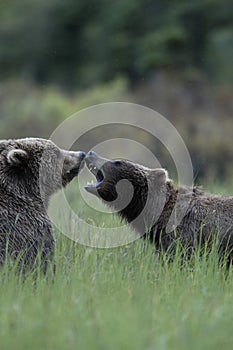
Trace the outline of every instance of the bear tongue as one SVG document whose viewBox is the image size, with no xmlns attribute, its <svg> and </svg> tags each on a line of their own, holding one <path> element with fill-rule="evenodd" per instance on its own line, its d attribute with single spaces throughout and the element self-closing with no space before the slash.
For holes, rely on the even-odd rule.
<svg viewBox="0 0 233 350">
<path fill-rule="evenodd" d="M 92 194 L 97 195 L 98 195 L 96 184 L 89 184 L 84 187 L 86 191 Z"/>
</svg>

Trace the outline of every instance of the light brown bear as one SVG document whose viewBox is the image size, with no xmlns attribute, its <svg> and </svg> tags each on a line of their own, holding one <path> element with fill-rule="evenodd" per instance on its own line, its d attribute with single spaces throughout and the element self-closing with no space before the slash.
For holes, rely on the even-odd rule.
<svg viewBox="0 0 233 350">
<path fill-rule="evenodd" d="M 47 209 L 50 196 L 58 190 L 67 185 L 78 173 L 83 160 L 85 156 L 85 152 L 73 152 L 63 150 L 56 146 L 52 141 L 38 138 L 24 138 L 26 139 L 8 140 L 0 140 L 0 263 L 3 263 L 7 257 L 17 258 L 22 262 L 28 264 L 33 265 L 38 257 L 38 253 L 41 253 L 42 263 L 46 269 L 47 261 L 53 256 L 54 250 L 54 238 L 51 223 L 47 213 Z"/>
</svg>

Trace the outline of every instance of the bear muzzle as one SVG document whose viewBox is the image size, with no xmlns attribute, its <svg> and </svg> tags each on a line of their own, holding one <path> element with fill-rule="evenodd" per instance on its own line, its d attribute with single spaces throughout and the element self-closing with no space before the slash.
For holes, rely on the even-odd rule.
<svg viewBox="0 0 233 350">
<path fill-rule="evenodd" d="M 83 167 L 84 165 L 84 161 L 83 161 L 86 155 L 85 152 L 79 151 L 76 152 L 72 151 L 67 151 L 63 150 L 64 161 L 63 170 L 64 174 L 75 176 L 77 176 L 80 171 Z"/>
<path fill-rule="evenodd" d="M 96 178 L 97 182 L 96 183 L 86 184 L 88 185 L 84 188 L 89 192 L 93 194 L 97 194 L 97 190 L 100 188 L 104 181 L 105 177 L 105 173 L 103 167 L 105 163 L 109 162 L 109 160 L 105 158 L 101 157 L 96 153 L 93 151 L 89 151 L 91 152 L 88 152 L 85 158 L 85 162 L 88 168 Z"/>
</svg>

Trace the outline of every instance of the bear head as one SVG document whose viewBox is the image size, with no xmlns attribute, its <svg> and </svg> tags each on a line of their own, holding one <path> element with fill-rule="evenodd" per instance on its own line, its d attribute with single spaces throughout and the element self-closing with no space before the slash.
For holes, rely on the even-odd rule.
<svg viewBox="0 0 233 350">
<path fill-rule="evenodd" d="M 59 189 L 67 185 L 78 173 L 81 167 L 82 161 L 85 156 L 85 152 L 75 152 L 63 150 L 56 146 L 52 141 L 38 138 L 24 138 L 26 139 L 6 140 L 0 140 L 0 188 L 9 194 L 20 197 L 22 199 L 27 198 L 36 199 L 42 199 L 46 205 L 50 196 Z"/>
<path fill-rule="evenodd" d="M 95 176 L 97 181 L 96 183 L 89 184 L 84 188 L 89 192 L 99 197 L 110 206 L 117 210 L 119 214 L 129 222 L 131 222 L 137 218 L 146 206 L 146 215 L 143 215 L 143 220 L 148 218 L 146 224 L 151 225 L 152 221 L 152 218 L 149 212 L 153 213 L 153 209 L 157 209 L 158 216 L 161 212 L 166 202 L 166 186 L 169 181 L 167 171 L 161 168 L 155 169 L 150 169 L 146 167 L 127 160 L 111 160 L 101 157 L 91 150 L 86 156 L 85 161 L 88 168 Z"/>
</svg>

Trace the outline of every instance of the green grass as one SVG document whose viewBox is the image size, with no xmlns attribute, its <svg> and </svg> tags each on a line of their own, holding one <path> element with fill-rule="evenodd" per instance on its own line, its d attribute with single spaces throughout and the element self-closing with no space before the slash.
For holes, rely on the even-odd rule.
<svg viewBox="0 0 233 350">
<path fill-rule="evenodd" d="M 91 248 L 76 244 L 57 232 L 57 246 L 55 260 L 57 269 L 55 277 L 49 270 L 47 276 L 30 272 L 24 276 L 18 275 L 14 268 L 3 267 L 0 272 L 0 350 L 51 349 L 110 350 L 114 349 L 153 350 L 185 350 L 232 349 L 233 339 L 233 279 L 232 268 L 229 272 L 218 266 L 215 252 L 201 259 L 197 255 L 191 263 L 186 263 L 181 267 L 179 252 L 172 263 L 168 263 L 166 256 L 158 258 L 149 242 L 138 240 L 131 244 L 113 249 L 103 249 Z M 97 214 L 95 220 L 103 220 Z"/>
</svg>

